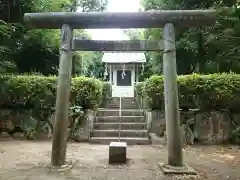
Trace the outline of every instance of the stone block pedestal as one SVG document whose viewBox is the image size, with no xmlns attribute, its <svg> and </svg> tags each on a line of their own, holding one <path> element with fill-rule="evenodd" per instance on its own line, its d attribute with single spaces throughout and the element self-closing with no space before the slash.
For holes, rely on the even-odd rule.
<svg viewBox="0 0 240 180">
<path fill-rule="evenodd" d="M 109 146 L 109 164 L 126 164 L 127 158 L 126 159 L 127 143 L 125 142 L 111 142 Z"/>
</svg>

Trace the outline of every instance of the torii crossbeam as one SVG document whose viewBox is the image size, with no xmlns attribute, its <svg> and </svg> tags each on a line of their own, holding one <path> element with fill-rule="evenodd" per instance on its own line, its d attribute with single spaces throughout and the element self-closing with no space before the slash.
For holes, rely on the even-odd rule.
<svg viewBox="0 0 240 180">
<path fill-rule="evenodd" d="M 119 28 L 162 28 L 165 24 L 170 23 L 174 24 L 175 26 L 188 27 L 198 27 L 204 25 L 211 25 L 215 22 L 216 16 L 215 10 L 169 10 L 165 11 L 158 11 L 136 12 L 129 12 L 123 13 L 119 12 L 115 13 L 109 12 L 88 12 L 84 13 L 80 12 L 63 12 L 41 13 L 26 13 L 24 17 L 24 21 L 32 26 L 36 28 L 55 29 L 60 29 L 63 24 L 68 24 L 71 28 L 76 29 L 96 29 Z"/>
</svg>

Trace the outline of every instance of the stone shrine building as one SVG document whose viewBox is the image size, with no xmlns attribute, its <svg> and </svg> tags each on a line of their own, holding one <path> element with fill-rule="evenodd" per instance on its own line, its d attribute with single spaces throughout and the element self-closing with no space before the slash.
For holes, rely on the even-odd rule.
<svg viewBox="0 0 240 180">
<path fill-rule="evenodd" d="M 106 70 L 104 75 L 108 76 L 108 80 L 112 86 L 112 97 L 134 97 L 134 87 L 135 83 L 139 81 L 139 77 L 146 61 L 145 54 L 141 52 L 107 52 L 103 54 L 102 62 L 106 64 L 105 65 Z"/>
</svg>

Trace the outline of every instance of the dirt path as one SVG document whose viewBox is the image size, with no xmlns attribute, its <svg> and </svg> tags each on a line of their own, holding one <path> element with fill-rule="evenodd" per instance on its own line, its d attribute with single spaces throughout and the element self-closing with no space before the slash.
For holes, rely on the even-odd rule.
<svg viewBox="0 0 240 180">
<path fill-rule="evenodd" d="M 194 177 L 186 176 L 169 176 L 167 177 L 163 175 L 157 164 L 159 162 L 166 162 L 167 152 L 165 147 L 159 146 L 128 146 L 127 154 L 130 159 L 127 165 L 123 166 L 112 166 L 107 163 L 108 155 L 108 146 L 83 144 L 69 144 L 68 147 L 67 158 L 76 162 L 72 170 L 66 173 L 58 172 L 49 172 L 45 165 L 49 164 L 51 153 L 51 142 L 12 141 L 1 141 L 0 152 L 0 179 L 3 180 L 57 180 L 72 180 L 76 179 L 81 180 L 147 180 L 186 179 L 228 180 L 240 180 L 240 149 L 229 146 L 203 146 L 187 148 L 184 149 L 184 161 L 199 172 L 199 175 Z"/>
</svg>

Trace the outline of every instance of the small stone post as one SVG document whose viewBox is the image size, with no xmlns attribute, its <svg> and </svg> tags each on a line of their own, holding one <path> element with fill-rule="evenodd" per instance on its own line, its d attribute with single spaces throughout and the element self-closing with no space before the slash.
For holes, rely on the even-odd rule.
<svg viewBox="0 0 240 180">
<path fill-rule="evenodd" d="M 61 166 L 65 164 L 66 153 L 67 143 L 67 138 L 68 118 L 69 114 L 68 113 L 70 94 L 71 89 L 70 85 L 71 83 L 72 59 L 72 44 L 73 32 L 72 28 L 68 25 L 64 24 L 62 27 L 61 32 L 60 56 L 59 68 L 59 72 L 57 84 L 57 97 L 56 101 L 55 120 L 54 127 L 52 144 L 52 148 L 51 165 L 54 166 Z"/>
<path fill-rule="evenodd" d="M 167 135 L 168 155 L 168 164 L 171 166 L 183 166 L 182 148 L 181 144 L 180 127 L 179 100 L 178 99 L 177 76 L 176 63 L 175 30 L 173 24 L 169 23 L 164 26 L 163 33 L 164 42 L 165 46 L 163 58 L 164 85 L 165 112 L 166 124 Z"/>
</svg>

